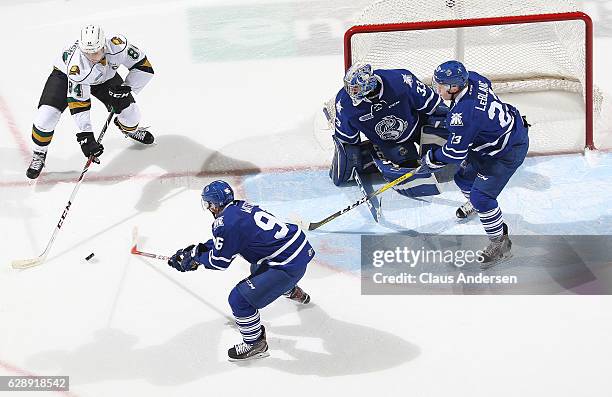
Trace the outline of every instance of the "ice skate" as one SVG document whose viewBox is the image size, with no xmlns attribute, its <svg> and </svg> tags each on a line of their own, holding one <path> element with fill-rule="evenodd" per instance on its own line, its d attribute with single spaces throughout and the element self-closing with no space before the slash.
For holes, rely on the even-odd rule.
<svg viewBox="0 0 612 397">
<path fill-rule="evenodd" d="M 462 205 L 456 210 L 456 214 L 457 218 L 462 219 L 460 220 L 466 219 L 476 212 L 475 209 L 469 200 L 467 202 Z"/>
<path fill-rule="evenodd" d="M 32 160 L 26 172 L 26 176 L 31 179 L 37 179 L 40 174 L 44 166 L 46 157 L 46 152 L 34 151 Z"/>
<path fill-rule="evenodd" d="M 151 132 L 147 131 L 149 127 L 139 127 L 133 131 L 129 131 L 118 122 L 117 118 L 115 118 L 114 121 L 115 124 L 125 136 L 146 145 L 152 144 L 154 141 L 154 137 Z"/>
<path fill-rule="evenodd" d="M 508 259 L 512 256 L 511 251 L 512 243 L 508 235 L 508 229 L 505 223 L 503 226 L 503 235 L 490 241 L 489 245 L 485 248 L 482 255 L 482 259 L 480 267 L 483 271 L 494 266 Z"/>
<path fill-rule="evenodd" d="M 260 338 L 253 344 L 248 344 L 243 342 L 236 345 L 228 350 L 229 361 L 244 361 L 254 359 L 263 358 L 269 356 L 265 330 L 263 324 L 261 327 L 262 333 Z"/>
<path fill-rule="evenodd" d="M 288 292 L 284 294 L 285 297 L 289 299 L 293 300 L 302 304 L 308 304 L 310 301 L 310 295 L 305 292 L 298 286 L 296 285 L 295 287 Z"/>
</svg>

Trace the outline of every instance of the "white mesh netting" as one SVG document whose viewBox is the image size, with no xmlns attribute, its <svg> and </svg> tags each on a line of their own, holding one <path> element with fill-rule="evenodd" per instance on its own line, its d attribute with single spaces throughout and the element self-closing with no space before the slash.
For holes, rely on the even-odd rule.
<svg viewBox="0 0 612 397">
<path fill-rule="evenodd" d="M 519 108 L 529 119 L 533 126 L 530 133 L 532 153 L 551 153 L 581 151 L 585 144 L 585 120 L 584 91 L 585 69 L 585 23 L 581 20 L 559 21 L 471 27 L 366 33 L 357 34 L 351 39 L 352 62 L 369 62 L 376 68 L 407 68 L 425 82 L 430 82 L 434 67 L 448 59 L 459 59 L 471 70 L 477 71 L 494 81 L 494 88 L 499 94 L 509 93 L 505 97 Z M 511 0 L 495 2 L 488 0 L 431 0 L 424 2 L 401 0 L 382 0 L 374 3 L 363 11 L 354 25 L 366 25 L 482 18 L 570 12 L 579 10 L 572 0 L 533 0 L 525 1 Z M 609 103 L 609 97 L 595 87 L 594 94 L 595 145 L 603 134 L 610 134 L 612 122 L 602 116 L 602 111 Z"/>
</svg>

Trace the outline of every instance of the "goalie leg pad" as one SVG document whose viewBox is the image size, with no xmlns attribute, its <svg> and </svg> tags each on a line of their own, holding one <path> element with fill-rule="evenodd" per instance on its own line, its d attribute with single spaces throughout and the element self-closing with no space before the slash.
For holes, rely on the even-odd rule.
<svg viewBox="0 0 612 397">
<path fill-rule="evenodd" d="M 400 195 L 411 197 L 420 197 L 440 194 L 440 190 L 434 176 L 430 174 L 421 174 L 410 177 L 405 181 L 393 187 Z M 413 171 L 413 168 L 396 167 L 395 165 L 386 160 L 375 157 L 374 160 L 376 166 L 382 175 L 386 182 L 390 182 L 409 172 Z"/>
<path fill-rule="evenodd" d="M 335 185 L 339 186 L 351 180 L 353 169 L 361 171 L 363 162 L 362 161 L 361 146 L 348 144 L 341 142 L 336 136 L 332 136 L 334 147 L 334 156 L 330 168 L 329 175 Z"/>
<path fill-rule="evenodd" d="M 430 126 L 426 125 L 422 127 L 420 144 L 421 146 L 421 157 L 430 150 L 434 150 L 446 144 L 449 134 L 450 134 L 448 130 L 444 128 L 437 128 Z"/>
<path fill-rule="evenodd" d="M 399 165 L 412 168 L 418 166 L 418 161 L 421 157 L 413 141 L 409 141 L 403 144 L 375 145 L 374 148 L 376 150 L 378 157 Z"/>
</svg>

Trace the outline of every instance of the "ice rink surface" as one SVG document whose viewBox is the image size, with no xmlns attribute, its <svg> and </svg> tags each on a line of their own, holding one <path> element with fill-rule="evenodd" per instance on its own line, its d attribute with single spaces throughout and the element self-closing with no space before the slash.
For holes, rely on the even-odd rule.
<svg viewBox="0 0 612 397">
<path fill-rule="evenodd" d="M 360 198 L 357 186 L 333 187 L 326 173 L 332 153 L 314 137 L 321 104 L 340 88 L 342 73 L 341 38 L 348 20 L 369 1 L 322 2 L 200 1 L 132 1 L 113 9 L 108 4 L 77 1 L 5 1 L 0 4 L 0 27 L 4 53 L 0 88 L 0 375 L 70 375 L 71 392 L 31 394 L 78 396 L 158 396 L 233 395 L 282 396 L 338 395 L 483 396 L 607 396 L 612 385 L 608 374 L 612 345 L 612 299 L 608 296 L 361 296 L 359 273 L 361 233 L 482 233 L 478 220 L 457 224 L 453 212 L 462 202 L 460 193 L 452 186 L 440 196 L 419 201 L 403 199 L 391 190 L 383 194 L 383 220 L 376 225 L 364 206 L 307 235 L 318 253 L 301 284 L 312 295 L 312 305 L 301 307 L 283 299 L 261 310 L 272 357 L 242 364 L 228 363 L 225 351 L 239 340 L 226 299 L 231 287 L 248 274 L 248 263 L 238 258 L 226 272 L 200 271 L 180 274 L 163 262 L 130 255 L 132 229 L 138 227 L 140 249 L 168 255 L 189 244 L 209 239 L 212 217 L 201 209 L 199 196 L 203 185 L 221 176 L 233 185 L 239 198 L 254 201 L 280 218 L 319 220 Z M 57 128 L 42 176 L 33 183 L 24 174 L 31 157 L 30 130 L 36 104 L 53 60 L 65 44 L 75 39 L 82 24 L 100 22 L 107 32 L 121 32 L 148 54 L 156 75 L 137 99 L 144 119 L 156 136 L 156 145 L 146 148 L 127 141 L 112 126 L 106 134 L 101 165 L 91 168 L 45 265 L 18 272 L 9 267 L 10 260 L 34 257 L 44 249 L 85 161 L 74 139 L 74 122 L 66 112 Z M 499 199 L 507 221 L 514 234 L 612 234 L 612 154 L 602 149 L 593 153 L 529 157 Z M 609 77 L 612 1 L 583 2 L 596 23 L 595 80 L 600 87 L 612 93 L 612 81 Z M 93 125 L 101 125 L 105 117 L 103 105 L 93 100 Z"/>
</svg>

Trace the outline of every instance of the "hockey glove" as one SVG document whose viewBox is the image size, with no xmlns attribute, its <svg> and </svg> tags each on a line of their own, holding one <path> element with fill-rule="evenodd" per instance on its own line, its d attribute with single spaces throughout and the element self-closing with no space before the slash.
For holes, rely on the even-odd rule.
<svg viewBox="0 0 612 397">
<path fill-rule="evenodd" d="M 185 248 L 179 250 L 168 260 L 168 264 L 177 270 L 183 272 L 189 271 L 196 270 L 200 264 L 200 263 L 194 260 L 198 255 L 209 250 L 207 248 L 204 244 L 199 243 L 197 246 L 192 244 Z"/>
<path fill-rule="evenodd" d="M 76 134 L 77 140 L 81 147 L 83 153 L 88 159 L 90 156 L 99 157 L 103 153 L 104 147 L 99 143 L 95 140 L 93 132 L 81 132 Z"/>
<path fill-rule="evenodd" d="M 449 111 L 449 109 L 444 102 L 440 102 L 440 103 L 435 109 L 433 113 L 427 117 L 425 125 L 429 125 L 435 128 L 446 128 L 446 117 Z"/>
<path fill-rule="evenodd" d="M 423 157 L 420 162 L 421 162 L 420 167 L 415 170 L 414 174 L 429 174 L 434 173 L 443 169 L 446 165 L 445 163 L 437 162 L 434 158 L 433 151 L 429 150 Z"/>
<path fill-rule="evenodd" d="M 131 104 L 134 100 L 132 96 L 130 95 L 131 91 L 131 87 L 124 85 L 118 86 L 111 86 L 109 89 L 109 94 L 110 98 L 109 100 L 109 104 L 112 109 L 117 114 L 119 114 Z"/>
</svg>

